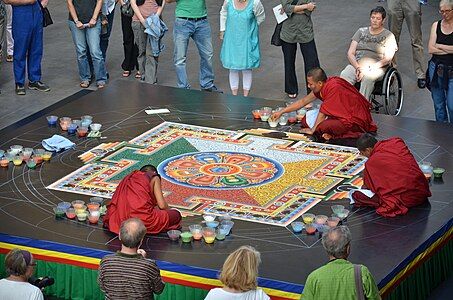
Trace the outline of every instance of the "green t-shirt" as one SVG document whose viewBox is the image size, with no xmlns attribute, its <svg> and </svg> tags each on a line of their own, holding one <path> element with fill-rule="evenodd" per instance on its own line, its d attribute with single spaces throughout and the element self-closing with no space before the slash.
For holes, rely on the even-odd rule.
<svg viewBox="0 0 453 300">
<path fill-rule="evenodd" d="M 176 4 L 175 17 L 195 18 L 207 17 L 207 12 L 205 0 L 177 0 Z"/>
<path fill-rule="evenodd" d="M 353 300 L 357 300 L 356 288 L 354 276 L 354 265 L 348 261 L 343 259 L 337 259 L 330 262 L 314 271 L 308 276 L 301 299 L 305 300 L 318 299 L 332 299 Z M 361 269 L 364 295 L 366 299 L 380 299 L 379 291 L 375 282 L 367 267 L 362 265 Z"/>
</svg>

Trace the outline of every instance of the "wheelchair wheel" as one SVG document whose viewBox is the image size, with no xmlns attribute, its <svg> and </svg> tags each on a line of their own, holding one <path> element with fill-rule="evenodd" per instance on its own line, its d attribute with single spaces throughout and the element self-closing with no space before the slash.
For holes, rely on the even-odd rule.
<svg viewBox="0 0 453 300">
<path fill-rule="evenodd" d="M 383 90 L 385 99 L 384 104 L 385 110 L 388 115 L 398 116 L 401 111 L 403 104 L 403 90 L 401 77 L 397 70 L 392 68 L 386 72 L 383 82 Z"/>
</svg>

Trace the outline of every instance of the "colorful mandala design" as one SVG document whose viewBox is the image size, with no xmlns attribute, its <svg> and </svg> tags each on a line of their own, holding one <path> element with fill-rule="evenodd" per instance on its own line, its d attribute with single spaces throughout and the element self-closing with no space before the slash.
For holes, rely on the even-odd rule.
<svg viewBox="0 0 453 300">
<path fill-rule="evenodd" d="M 192 187 L 206 189 L 236 189 L 261 185 L 271 182 L 279 178 L 283 174 L 284 170 L 283 166 L 276 161 L 261 156 L 243 153 L 231 152 L 198 152 L 196 153 L 188 153 L 169 158 L 161 163 L 158 167 L 159 172 L 165 179 L 176 184 Z"/>
</svg>

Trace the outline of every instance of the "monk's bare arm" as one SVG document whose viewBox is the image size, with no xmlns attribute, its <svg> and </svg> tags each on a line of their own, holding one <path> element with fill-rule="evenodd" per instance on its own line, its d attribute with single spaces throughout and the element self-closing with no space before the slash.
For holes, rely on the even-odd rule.
<svg viewBox="0 0 453 300">
<path fill-rule="evenodd" d="M 301 133 L 312 134 L 314 133 L 317 127 L 320 123 L 326 119 L 326 115 L 324 113 L 320 112 L 318 114 L 314 125 L 313 128 L 304 128 L 301 130 L 300 131 Z"/>
<path fill-rule="evenodd" d="M 158 207 L 163 210 L 168 209 L 169 209 L 169 207 L 163 196 L 162 190 L 161 187 L 161 182 L 159 177 L 157 176 L 156 176 L 152 178 L 150 183 L 152 190 L 153 188 L 154 195 L 156 199 Z"/>
<path fill-rule="evenodd" d="M 283 110 L 276 112 L 272 115 L 272 119 L 276 119 L 280 118 L 283 113 L 288 113 L 302 108 L 314 101 L 317 98 L 312 91 L 309 94 L 295 102 L 283 109 Z"/>
</svg>

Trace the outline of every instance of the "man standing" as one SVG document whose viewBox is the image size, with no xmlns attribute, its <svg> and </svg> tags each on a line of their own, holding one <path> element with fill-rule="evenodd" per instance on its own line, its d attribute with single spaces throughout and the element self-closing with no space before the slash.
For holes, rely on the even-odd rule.
<svg viewBox="0 0 453 300">
<path fill-rule="evenodd" d="M 27 88 L 47 92 L 51 90 L 48 86 L 41 82 L 41 63 L 43 52 L 43 18 L 40 3 L 36 0 L 5 0 L 5 4 L 11 4 L 13 8 L 12 29 L 14 44 L 13 66 L 16 86 L 15 91 L 17 95 L 25 95 L 25 69 L 27 64 L 29 84 Z M 39 0 L 44 8 L 47 6 L 48 0 Z"/>
<path fill-rule="evenodd" d="M 371 10 L 370 15 L 370 26 L 360 28 L 353 36 L 347 55 L 350 63 L 341 73 L 340 77 L 345 79 L 353 85 L 357 82 L 361 82 L 360 87 L 360 92 L 365 98 L 369 99 L 374 89 L 375 82 L 382 79 L 385 73 L 387 66 L 390 64 L 397 49 L 397 44 L 394 35 L 388 30 L 384 28 L 384 23 L 386 16 L 386 11 L 381 5 Z"/>
<path fill-rule="evenodd" d="M 403 19 L 406 19 L 406 23 L 410 34 L 411 39 L 413 62 L 414 67 L 417 78 L 417 84 L 419 88 L 426 88 L 426 80 L 425 75 L 423 46 L 421 26 L 421 5 L 419 0 L 387 0 L 388 6 L 389 22 L 388 20 L 390 30 L 395 36 L 397 43 L 399 43 L 400 34 L 402 29 Z"/>
<path fill-rule="evenodd" d="M 214 84 L 214 76 L 212 62 L 213 50 L 210 25 L 207 19 L 207 10 L 205 0 L 164 0 L 168 3 L 176 2 L 175 19 L 173 32 L 174 40 L 174 64 L 176 69 L 177 79 L 177 87 L 189 89 L 190 85 L 188 81 L 186 70 L 186 62 L 189 39 L 192 38 L 198 49 L 200 57 L 200 67 L 199 78 L 201 89 L 205 91 L 223 93 Z"/>
<path fill-rule="evenodd" d="M 339 226 L 330 229 L 328 232 L 323 234 L 322 239 L 322 244 L 329 258 L 329 262 L 325 265 L 313 271 L 308 277 L 304 287 L 302 299 L 306 300 L 317 299 L 340 299 L 344 300 L 367 299 L 380 299 L 379 291 L 373 278 L 366 266 L 353 264 L 347 260 L 350 253 L 351 233 L 347 226 Z M 357 281 L 362 283 L 363 297 L 358 297 L 356 290 L 356 283 L 355 276 L 359 277 Z M 357 274 L 355 273 L 357 268 Z"/>
<path fill-rule="evenodd" d="M 401 138 L 395 137 L 378 142 L 372 135 L 365 134 L 357 140 L 357 147 L 362 155 L 368 157 L 363 173 L 364 189 L 371 190 L 374 194 L 371 198 L 360 191 L 353 192 L 352 196 L 355 206 L 370 206 L 376 208 L 376 213 L 385 217 L 393 217 L 406 214 L 409 208 L 415 206 L 422 204 L 431 196 L 429 188 L 428 182 L 409 149 Z"/>
<path fill-rule="evenodd" d="M 122 222 L 119 234 L 119 238 L 122 244 L 121 250 L 113 254 L 105 256 L 100 262 L 98 280 L 101 290 L 105 293 L 106 299 L 154 299 L 154 294 L 161 294 L 165 286 L 161 278 L 159 269 L 153 260 L 146 259 L 146 253 L 143 249 L 139 249 L 146 233 L 146 228 L 140 219 L 132 218 Z"/>
<path fill-rule="evenodd" d="M 295 111 L 318 99 L 323 101 L 320 107 L 314 124 L 308 128 L 302 128 L 301 133 L 312 134 L 323 140 L 355 139 L 359 138 L 364 132 L 377 132 L 377 127 L 372 119 L 370 111 L 370 103 L 349 83 L 345 80 L 339 77 L 328 77 L 322 68 L 314 68 L 308 72 L 307 79 L 308 86 L 311 90 L 311 93 L 280 111 L 273 114 L 271 118 L 278 119 L 284 113 Z"/>
</svg>

